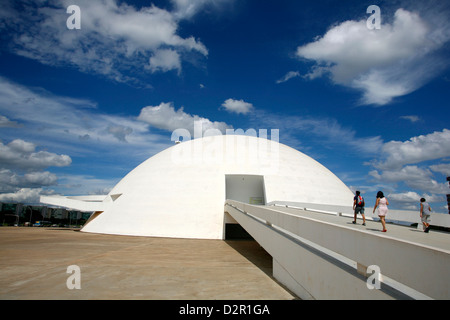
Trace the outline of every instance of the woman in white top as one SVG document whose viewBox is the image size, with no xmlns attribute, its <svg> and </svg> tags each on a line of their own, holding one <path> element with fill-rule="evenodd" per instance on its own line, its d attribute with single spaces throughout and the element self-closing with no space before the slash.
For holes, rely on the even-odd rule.
<svg viewBox="0 0 450 320">
<path fill-rule="evenodd" d="M 380 218 L 383 228 L 382 232 L 387 232 L 386 228 L 385 217 L 388 211 L 388 207 L 387 207 L 389 204 L 388 200 L 384 196 L 383 192 L 379 191 L 377 194 L 377 197 L 375 205 L 373 210 L 373 214 L 378 206 L 378 215 Z"/>
</svg>

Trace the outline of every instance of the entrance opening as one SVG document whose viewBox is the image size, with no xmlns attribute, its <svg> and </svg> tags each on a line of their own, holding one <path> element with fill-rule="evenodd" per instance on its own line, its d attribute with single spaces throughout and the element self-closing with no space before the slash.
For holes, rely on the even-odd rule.
<svg viewBox="0 0 450 320">
<path fill-rule="evenodd" d="M 265 198 L 264 177 L 259 175 L 241 175 L 238 174 L 234 175 L 225 175 L 226 191 L 226 199 L 234 200 L 250 204 L 261 205 L 265 205 Z M 237 240 L 251 240 L 253 239 L 249 233 L 239 224 L 228 221 L 225 225 L 225 239 L 230 240 L 230 239 Z"/>
<path fill-rule="evenodd" d="M 226 191 L 226 199 L 234 200 L 246 203 L 260 205 L 265 205 L 265 198 L 264 177 L 260 175 L 225 175 Z"/>
</svg>

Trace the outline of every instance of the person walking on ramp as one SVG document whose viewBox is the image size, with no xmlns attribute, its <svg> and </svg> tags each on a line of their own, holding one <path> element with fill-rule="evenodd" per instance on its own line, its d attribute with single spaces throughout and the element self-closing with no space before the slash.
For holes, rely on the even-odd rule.
<svg viewBox="0 0 450 320">
<path fill-rule="evenodd" d="M 429 232 L 430 224 L 431 208 L 429 204 L 430 203 L 427 203 L 425 198 L 421 198 L 420 201 L 420 213 L 421 221 L 423 225 L 423 229 L 425 233 L 428 233 Z"/>
<path fill-rule="evenodd" d="M 364 207 L 365 205 L 364 198 L 360 195 L 360 191 L 356 191 L 356 195 L 354 198 L 353 204 L 354 216 L 353 224 L 357 224 L 356 223 L 357 214 L 359 213 L 361 214 L 363 219 L 363 224 L 361 225 L 365 226 L 365 216 L 364 211 L 365 211 Z"/>
<path fill-rule="evenodd" d="M 389 204 L 388 200 L 384 196 L 383 192 L 380 190 L 377 194 L 376 202 L 373 210 L 373 214 L 378 206 L 378 215 L 382 224 L 383 228 L 382 232 L 387 232 L 385 220 L 386 215 L 388 212 L 388 207 L 387 207 Z"/>
</svg>

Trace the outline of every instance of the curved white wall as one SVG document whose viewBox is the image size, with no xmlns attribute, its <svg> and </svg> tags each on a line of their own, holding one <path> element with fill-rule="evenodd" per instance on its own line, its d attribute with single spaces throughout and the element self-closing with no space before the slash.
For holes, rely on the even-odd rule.
<svg viewBox="0 0 450 320">
<path fill-rule="evenodd" d="M 226 192 L 225 175 L 257 175 L 264 176 L 266 202 L 277 201 L 289 201 L 341 205 L 352 205 L 353 193 L 334 174 L 314 160 L 298 151 L 274 141 L 254 137 L 238 135 L 221 135 L 192 140 L 175 145 L 148 159 L 123 178 L 111 191 L 108 198 L 116 200 L 109 204 L 104 212 L 85 226 L 82 231 L 87 232 L 132 235 L 189 238 L 223 239 L 224 203 Z"/>
</svg>

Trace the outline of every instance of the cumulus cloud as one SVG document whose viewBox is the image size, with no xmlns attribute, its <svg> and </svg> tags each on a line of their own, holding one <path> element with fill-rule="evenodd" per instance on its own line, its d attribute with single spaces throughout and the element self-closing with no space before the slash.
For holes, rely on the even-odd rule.
<svg viewBox="0 0 450 320">
<path fill-rule="evenodd" d="M 380 175 L 376 169 L 368 173 L 377 180 L 387 182 L 392 182 L 396 183 L 401 182 L 405 183 L 407 186 L 415 190 L 420 190 L 440 194 L 446 194 L 448 191 L 448 187 L 446 183 L 438 183 L 434 178 L 432 172 L 428 169 L 424 169 L 417 166 L 406 166 L 398 170 L 384 170 Z"/>
<path fill-rule="evenodd" d="M 438 202 L 442 202 L 446 200 L 444 196 L 436 195 L 432 195 L 425 193 L 420 194 L 416 192 L 412 191 L 406 191 L 408 192 L 392 193 L 387 195 L 389 201 L 393 202 L 397 202 L 401 204 L 404 210 L 419 210 L 420 206 L 420 199 L 425 198 L 429 203 Z M 433 208 L 436 209 L 438 208 Z"/>
<path fill-rule="evenodd" d="M 45 195 L 49 193 L 45 192 L 42 188 L 21 188 L 15 192 L 3 193 L 0 194 L 0 201 L 3 202 L 7 202 L 28 203 L 39 203 L 41 195 Z"/>
<path fill-rule="evenodd" d="M 243 114 L 247 114 L 252 111 L 254 110 L 254 106 L 250 103 L 246 102 L 243 100 L 237 100 L 229 98 L 222 105 L 223 108 L 227 111 L 232 113 Z"/>
<path fill-rule="evenodd" d="M 54 174 L 47 171 L 41 172 L 32 172 L 21 175 L 14 171 L 6 169 L 0 169 L 0 178 L 2 182 L 0 186 L 0 192 L 14 192 L 21 188 L 32 188 L 55 185 L 57 182 L 57 176 Z"/>
<path fill-rule="evenodd" d="M 148 106 L 142 109 L 138 118 L 138 120 L 145 122 L 156 128 L 169 131 L 173 131 L 177 129 L 185 129 L 189 131 L 192 137 L 194 134 L 194 123 L 197 122 L 201 123 L 203 132 L 210 129 L 216 129 L 225 134 L 226 129 L 231 129 L 232 127 L 223 122 L 211 121 L 208 119 L 196 115 L 192 115 L 184 112 L 183 108 L 175 110 L 173 103 L 162 103 L 157 106 Z"/>
<path fill-rule="evenodd" d="M 391 141 L 386 143 L 382 146 L 380 154 L 383 158 L 371 163 L 374 168 L 368 173 L 376 182 L 393 185 L 396 189 L 400 186 L 406 187 L 409 191 L 397 194 L 399 202 L 407 202 L 413 198 L 418 198 L 417 191 L 422 196 L 430 200 L 445 202 L 445 194 L 449 193 L 448 185 L 445 181 L 445 176 L 450 174 L 450 165 L 444 161 L 450 156 L 450 131 L 445 129 L 441 132 L 437 132 L 412 138 L 406 141 Z M 443 177 L 435 174 L 437 173 L 444 175 Z"/>
<path fill-rule="evenodd" d="M 440 132 L 439 131 L 426 135 L 422 135 L 417 137 L 413 137 L 407 141 L 391 141 L 384 144 L 381 152 L 385 160 L 374 163 L 374 166 L 378 168 L 392 170 L 397 169 L 407 164 L 411 164 L 423 162 L 429 160 L 434 160 L 447 157 L 450 157 L 450 130 L 446 129 Z"/>
<path fill-rule="evenodd" d="M 43 187 L 52 186 L 57 184 L 57 176 L 47 171 L 39 171 L 49 167 L 60 167 L 69 166 L 72 161 L 70 157 L 66 155 L 60 155 L 44 151 L 36 151 L 36 146 L 32 143 L 20 139 L 16 139 L 5 145 L 0 141 L 0 201 L 37 202 Z"/>
<path fill-rule="evenodd" d="M 448 59 L 441 56 L 437 53 L 450 38 L 447 22 L 442 25 L 430 25 L 416 13 L 402 9 L 398 9 L 391 24 L 383 22 L 379 30 L 375 29 L 371 30 L 367 28 L 365 19 L 358 21 L 346 21 L 333 27 L 322 36 L 310 43 L 297 47 L 297 58 L 309 60 L 315 63 L 310 72 L 303 77 L 311 79 L 328 75 L 334 83 L 354 88 L 362 91 L 363 95 L 361 103 L 366 104 L 384 105 L 390 102 L 396 97 L 402 96 L 417 90 L 435 76 L 448 65 Z"/>
<path fill-rule="evenodd" d="M 165 72 L 172 70 L 176 70 L 181 71 L 181 66 L 180 55 L 176 51 L 168 49 L 162 50 L 157 50 L 154 55 L 150 59 L 150 65 L 146 68 L 148 68 L 154 72 L 160 71 Z"/>
<path fill-rule="evenodd" d="M 15 139 L 6 145 L 0 142 L 0 164 L 3 168 L 40 169 L 51 166 L 62 167 L 70 165 L 72 160 L 68 155 L 59 155 L 45 151 L 40 151 L 36 152 L 34 144 L 19 139 Z"/>
<path fill-rule="evenodd" d="M 420 182 L 428 179 L 433 175 L 429 170 L 425 170 L 420 168 L 416 166 L 405 166 L 399 170 L 395 170 L 390 171 L 386 170 L 380 175 L 376 169 L 368 173 L 379 180 L 391 182 L 395 182 L 402 181 L 409 179 Z"/>
<path fill-rule="evenodd" d="M 0 28 L 13 31 L 14 35 L 9 42 L 9 48 L 15 53 L 38 61 L 48 65 L 71 65 L 83 72 L 99 74 L 120 82 L 137 82 L 138 80 L 128 75 L 131 69 L 136 75 L 140 70 L 167 71 L 181 68 L 181 58 L 183 54 L 194 53 L 207 56 L 209 51 L 201 42 L 192 37 L 182 37 L 177 34 L 178 22 L 174 14 L 153 5 L 139 9 L 116 0 L 100 0 L 96 1 L 84 0 L 75 1 L 81 11 L 81 30 L 67 30 L 66 21 L 70 16 L 65 12 L 68 6 L 74 4 L 72 0 L 52 0 L 44 2 L 24 1 L 18 5 L 13 1 L 6 1 L 3 5 L 9 13 L 7 17 L 0 14 Z"/>
<path fill-rule="evenodd" d="M 423 197 L 416 192 L 410 191 L 406 191 L 408 192 L 397 193 L 393 193 L 389 194 L 389 199 L 392 200 L 402 202 L 406 202 L 411 203 L 420 201 L 420 198 Z"/>
<path fill-rule="evenodd" d="M 431 165 L 430 168 L 431 170 L 437 172 L 438 172 L 444 175 L 445 176 L 450 176 L 450 163 L 441 163 L 443 164 Z"/>
</svg>

